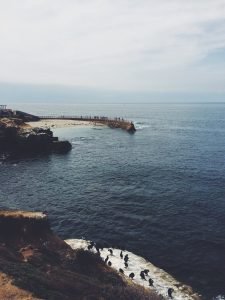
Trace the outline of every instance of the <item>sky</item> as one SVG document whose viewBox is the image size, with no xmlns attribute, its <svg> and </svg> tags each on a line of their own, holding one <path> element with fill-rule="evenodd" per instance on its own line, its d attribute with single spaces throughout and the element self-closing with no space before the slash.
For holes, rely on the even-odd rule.
<svg viewBox="0 0 225 300">
<path fill-rule="evenodd" d="M 143 95 L 168 94 L 213 95 L 225 99 L 225 0 L 95 0 L 0 0 L 0 98 L 13 97 L 19 89 L 21 96 L 25 93 L 27 98 L 35 92 L 39 91 L 43 95 L 47 91 L 54 94 L 54 90 L 76 95 L 77 91 L 87 91 L 89 97 L 93 91 L 99 91 L 104 95 L 112 93 Z"/>
</svg>

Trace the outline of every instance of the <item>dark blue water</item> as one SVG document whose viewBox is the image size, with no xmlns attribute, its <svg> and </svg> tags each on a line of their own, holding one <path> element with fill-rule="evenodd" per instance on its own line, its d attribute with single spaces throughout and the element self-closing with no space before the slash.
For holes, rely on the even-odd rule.
<svg viewBox="0 0 225 300">
<path fill-rule="evenodd" d="M 123 246 L 131 251 L 144 257 L 172 274 L 179 280 L 189 284 L 208 299 L 220 294 L 225 294 L 225 116 L 225 104 L 148 104 L 104 105 L 90 105 L 46 106 L 19 105 L 18 108 L 35 113 L 59 112 L 73 114 L 95 114 L 126 117 L 134 121 L 138 129 L 133 136 L 121 130 L 113 130 L 108 128 L 94 129 L 90 127 L 58 129 L 54 131 L 59 137 L 69 139 L 73 144 L 73 150 L 67 155 L 53 155 L 8 161 L 0 165 L 0 199 L 2 207 L 48 211 L 54 230 L 63 238 L 83 238 L 107 242 L 114 245 Z"/>
</svg>

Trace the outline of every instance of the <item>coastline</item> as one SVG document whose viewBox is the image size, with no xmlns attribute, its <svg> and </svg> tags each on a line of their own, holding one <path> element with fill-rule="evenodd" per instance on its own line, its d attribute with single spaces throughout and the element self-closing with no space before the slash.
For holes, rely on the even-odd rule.
<svg viewBox="0 0 225 300">
<path fill-rule="evenodd" d="M 162 269 L 158 268 L 149 261 L 133 253 L 126 250 L 111 248 L 114 252 L 111 256 L 109 252 L 107 247 L 100 250 L 100 256 L 104 261 L 107 256 L 112 264 L 112 268 L 119 273 L 119 269 L 122 268 L 124 273 L 125 278 L 129 281 L 129 273 L 134 272 L 135 276 L 133 282 L 149 290 L 153 291 L 164 299 L 168 299 L 168 288 L 172 288 L 174 292 L 173 291 L 172 299 L 177 300 L 200 300 L 201 296 L 194 291 L 193 291 L 191 287 L 178 281 L 171 275 Z M 75 250 L 79 249 L 88 250 L 88 247 L 90 245 L 90 241 L 85 240 L 81 239 L 68 239 L 64 241 L 69 245 Z M 129 255 L 128 268 L 124 268 L 124 261 L 120 257 L 121 250 L 125 256 L 125 254 Z M 146 280 L 141 279 L 139 273 L 145 269 L 149 269 L 149 275 L 146 275 Z M 148 278 L 153 278 L 153 286 L 149 286 Z M 96 250 L 93 246 L 93 249 L 88 251 L 90 251 L 96 254 Z"/>
<path fill-rule="evenodd" d="M 49 119 L 45 119 L 47 120 L 43 120 L 32 122 L 27 122 L 25 123 L 32 127 L 47 128 L 59 128 L 76 127 L 97 126 L 105 126 L 104 124 L 96 122 L 88 121 L 70 120 L 63 120 Z"/>
<path fill-rule="evenodd" d="M 155 291 L 148 289 L 136 284 L 131 280 L 126 280 L 126 278 L 104 263 L 102 259 L 96 254 L 80 249 L 73 250 L 70 246 L 53 232 L 46 212 L 38 212 L 15 210 L 0 210 L 0 260 L 1 264 L 0 277 L 0 299 L 6 299 L 16 300 L 20 299 L 33 300 L 48 299 L 61 300 L 101 299 L 122 300 L 126 299 L 145 300 L 163 300 Z"/>
<path fill-rule="evenodd" d="M 33 126 L 27 124 L 21 119 L 5 118 L 1 118 L 0 123 L 0 153 L 7 153 L 13 155 L 21 154 L 48 153 L 52 152 L 65 153 L 71 150 L 72 146 L 69 141 L 60 141 L 53 133 L 50 128 Z"/>
</svg>

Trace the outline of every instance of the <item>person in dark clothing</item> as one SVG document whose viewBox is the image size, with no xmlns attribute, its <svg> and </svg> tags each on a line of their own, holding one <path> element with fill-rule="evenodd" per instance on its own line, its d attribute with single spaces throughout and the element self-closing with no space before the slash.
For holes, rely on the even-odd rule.
<svg viewBox="0 0 225 300">
<path fill-rule="evenodd" d="M 109 251 L 112 256 L 113 254 L 113 250 L 112 249 L 108 249 L 108 251 Z"/>
<path fill-rule="evenodd" d="M 152 280 L 154 279 L 149 278 L 149 286 L 153 286 L 154 281 Z"/>
<path fill-rule="evenodd" d="M 124 261 L 127 262 L 128 262 L 129 258 L 127 253 L 124 258 Z"/>
<path fill-rule="evenodd" d="M 146 273 L 144 274 L 148 276 L 149 270 L 148 269 L 144 269 L 144 271 L 142 272 Z"/>
<path fill-rule="evenodd" d="M 173 288 L 169 288 L 168 291 L 168 295 L 171 299 L 172 297 L 173 299 L 172 294 L 174 291 L 174 289 Z"/>
<path fill-rule="evenodd" d="M 145 275 L 143 271 L 141 271 L 140 274 L 141 279 L 146 280 Z"/>
</svg>

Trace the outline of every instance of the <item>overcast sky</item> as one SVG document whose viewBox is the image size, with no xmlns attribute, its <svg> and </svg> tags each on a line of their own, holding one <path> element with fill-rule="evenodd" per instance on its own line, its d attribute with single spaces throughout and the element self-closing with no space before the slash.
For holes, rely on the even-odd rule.
<svg viewBox="0 0 225 300">
<path fill-rule="evenodd" d="M 212 93 L 225 92 L 225 0 L 97 0 L 0 0 L 0 82 L 31 84 L 56 84 L 110 90 L 156 92 L 208 92 Z"/>
</svg>

